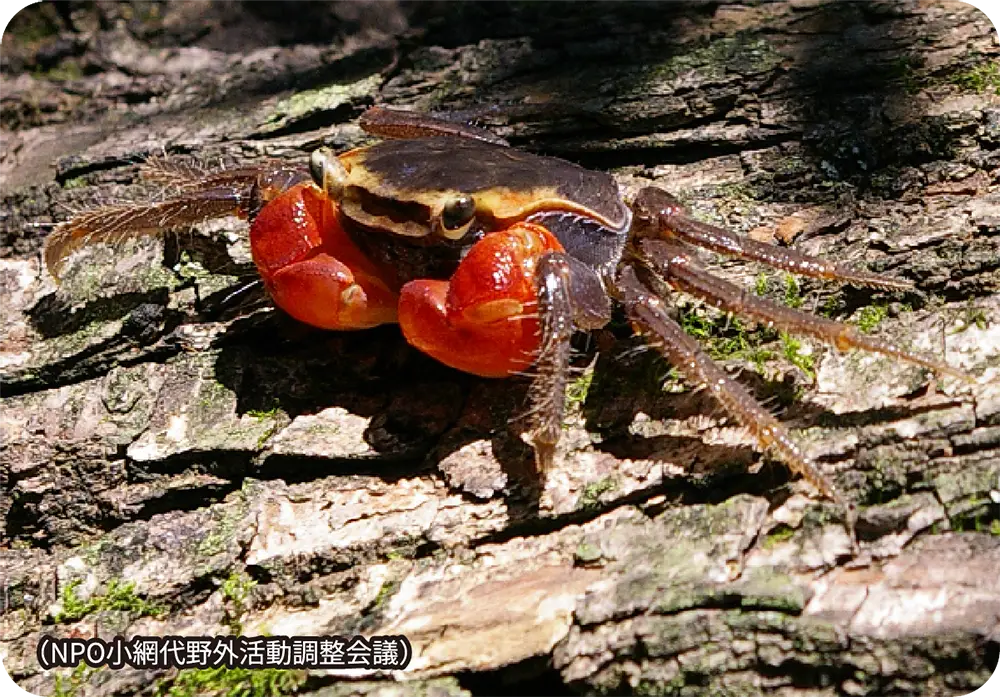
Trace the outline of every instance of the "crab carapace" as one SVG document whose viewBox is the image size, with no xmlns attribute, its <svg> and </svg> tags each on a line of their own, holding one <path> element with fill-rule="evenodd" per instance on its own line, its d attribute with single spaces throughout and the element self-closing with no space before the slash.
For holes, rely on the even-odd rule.
<svg viewBox="0 0 1000 697">
<path fill-rule="evenodd" d="M 325 148 L 313 152 L 308 167 L 274 165 L 206 172 L 159 162 L 150 172 L 178 187 L 177 195 L 159 202 L 95 209 L 61 224 L 46 242 L 45 261 L 55 276 L 72 249 L 94 242 L 108 242 L 232 214 L 250 219 L 250 243 L 255 264 L 274 303 L 297 320 L 325 329 L 348 330 L 398 322 L 407 342 L 452 368 L 496 379 L 534 368 L 528 433 L 541 471 L 551 463 L 561 430 L 572 333 L 600 328 L 610 321 L 613 300 L 622 304 L 630 323 L 690 381 L 708 389 L 726 411 L 749 429 L 761 449 L 772 449 L 785 464 L 839 504 L 848 506 L 825 475 L 805 456 L 783 426 L 699 347 L 671 317 L 661 292 L 669 288 L 700 298 L 713 306 L 789 332 L 813 336 L 842 350 L 857 348 L 881 353 L 964 379 L 968 376 L 937 360 L 862 334 L 848 325 L 801 312 L 754 295 L 706 271 L 697 258 L 696 247 L 761 263 L 796 274 L 891 290 L 911 288 L 910 283 L 749 239 L 690 218 L 672 196 L 653 186 L 641 190 L 630 204 L 624 201 L 613 177 L 562 160 L 518 151 L 488 131 L 414 113 L 374 107 L 360 117 L 363 129 L 386 140 L 337 155 Z"/>
</svg>

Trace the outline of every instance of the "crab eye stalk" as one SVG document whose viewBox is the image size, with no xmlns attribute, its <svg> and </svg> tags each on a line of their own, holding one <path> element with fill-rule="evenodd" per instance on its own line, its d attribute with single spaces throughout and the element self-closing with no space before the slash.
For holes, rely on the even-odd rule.
<svg viewBox="0 0 1000 697">
<path fill-rule="evenodd" d="M 313 151 L 310 157 L 310 174 L 315 184 L 323 189 L 326 195 L 338 201 L 347 179 L 347 171 L 340 159 L 328 148 L 324 147 Z"/>
<path fill-rule="evenodd" d="M 444 203 L 439 219 L 440 234 L 450 239 L 459 239 L 465 234 L 475 218 L 476 206 L 475 200 L 471 196 L 461 195 Z"/>
</svg>

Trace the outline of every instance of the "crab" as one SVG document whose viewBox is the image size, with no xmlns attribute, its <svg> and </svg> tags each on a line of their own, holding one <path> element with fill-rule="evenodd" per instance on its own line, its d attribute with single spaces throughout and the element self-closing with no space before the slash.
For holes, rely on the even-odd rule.
<svg viewBox="0 0 1000 697">
<path fill-rule="evenodd" d="M 611 322 L 613 302 L 621 304 L 630 324 L 690 382 L 705 387 L 728 413 L 747 428 L 761 450 L 771 450 L 788 467 L 849 512 L 853 508 L 777 420 L 703 350 L 672 318 L 665 294 L 672 290 L 694 296 L 717 308 L 792 333 L 810 335 L 841 350 L 860 349 L 880 353 L 968 381 L 967 375 L 940 361 L 861 333 L 852 326 L 802 312 L 754 295 L 707 271 L 698 259 L 697 248 L 757 262 L 795 274 L 887 290 L 910 290 L 912 283 L 750 239 L 693 219 L 672 195 L 657 187 L 642 188 L 630 203 L 625 201 L 613 176 L 559 159 L 519 151 L 487 130 L 422 114 L 373 106 L 359 118 L 363 130 L 384 140 L 337 155 L 325 147 L 312 152 L 308 167 L 276 164 L 211 172 L 161 164 L 155 172 L 180 190 L 164 201 L 92 210 L 61 224 L 48 239 L 44 255 L 49 271 L 57 278 L 68 255 L 80 246 L 146 234 L 233 214 L 249 219 L 252 257 L 273 303 L 298 321 L 328 330 L 357 330 L 397 322 L 407 342 L 446 365 L 481 377 L 502 378 L 533 369 L 526 434 L 542 474 L 551 466 L 561 434 L 573 332 L 596 330 Z"/>
</svg>

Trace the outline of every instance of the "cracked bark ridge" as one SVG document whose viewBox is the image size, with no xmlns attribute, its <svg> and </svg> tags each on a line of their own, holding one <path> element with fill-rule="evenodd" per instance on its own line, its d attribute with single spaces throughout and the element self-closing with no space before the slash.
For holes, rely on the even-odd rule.
<svg viewBox="0 0 1000 697">
<path fill-rule="evenodd" d="M 995 668 L 1000 644 L 1000 237 L 1000 79 L 994 30 L 978 10 L 957 2 L 839 4 L 800 0 L 788 3 L 580 5 L 571 14 L 547 4 L 337 5 L 77 3 L 28 7 L 4 35 L 0 231 L 2 430 L 0 478 L 0 661 L 29 692 L 107 695 L 184 691 L 184 678 L 171 671 L 40 671 L 34 651 L 40 634 L 407 634 L 417 653 L 401 674 L 292 674 L 282 690 L 315 695 L 462 695 L 503 692 L 832 695 L 954 695 L 975 690 Z M 981 379 L 972 390 L 884 358 L 835 352 L 731 322 L 682 297 L 671 298 L 687 327 L 789 425 L 798 441 L 860 508 L 861 557 L 853 559 L 837 511 L 752 450 L 745 434 L 615 325 L 578 346 L 560 451 L 545 483 L 532 479 L 529 449 L 517 438 L 526 382 L 480 380 L 448 370 L 408 348 L 393 327 L 344 335 L 311 331 L 283 317 L 252 291 L 223 302 L 253 274 L 242 223 L 227 219 L 117 251 L 94 247 L 75 257 L 58 288 L 39 264 L 45 226 L 84 206 L 169 193 L 137 180 L 138 161 L 157 154 L 236 164 L 274 158 L 301 161 L 319 144 L 341 150 L 366 142 L 354 118 L 371 103 L 462 112 L 520 146 L 614 172 L 627 195 L 652 182 L 681 197 L 703 220 L 914 281 L 919 291 L 903 295 L 799 281 L 715 258 L 716 271 L 751 288 L 945 359 Z"/>
</svg>

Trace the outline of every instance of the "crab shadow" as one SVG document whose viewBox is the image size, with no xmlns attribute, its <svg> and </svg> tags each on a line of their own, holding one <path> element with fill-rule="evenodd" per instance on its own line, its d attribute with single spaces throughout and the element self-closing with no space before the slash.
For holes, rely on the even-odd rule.
<svg viewBox="0 0 1000 697">
<path fill-rule="evenodd" d="M 329 454 L 305 433 L 280 448 L 264 451 L 252 470 L 255 477 L 301 481 L 338 474 L 373 475 L 390 481 L 432 472 L 452 454 L 477 441 L 488 440 L 518 497 L 537 500 L 537 494 L 530 485 L 531 453 L 511 429 L 510 417 L 525 400 L 527 380 L 499 381 L 480 378 L 449 369 L 408 345 L 395 325 L 354 332 L 323 331 L 300 324 L 277 309 L 235 319 L 216 341 L 219 351 L 214 368 L 215 379 L 237 395 L 236 415 L 284 413 L 291 422 L 301 416 L 325 416 L 329 425 L 317 439 L 330 438 L 338 419 L 356 423 L 357 416 L 367 420 L 359 439 L 355 427 L 347 444 L 337 436 Z M 476 499 L 460 482 L 454 483 L 446 474 L 445 478 L 457 491 Z M 347 457 L 335 454 L 342 445 L 355 452 Z M 228 308 L 220 316 L 240 312 L 240 308 Z"/>
<path fill-rule="evenodd" d="M 787 468 L 767 457 L 763 457 L 746 442 L 727 442 L 727 438 L 706 439 L 702 436 L 721 422 L 730 426 L 735 423 L 707 390 L 695 389 L 678 379 L 667 362 L 637 337 L 622 332 L 617 338 L 604 337 L 601 342 L 604 347 L 594 364 L 593 375 L 581 410 L 586 429 L 599 435 L 593 447 L 620 460 L 647 460 L 664 464 L 664 486 L 685 501 L 704 503 L 718 502 L 738 493 L 774 496 L 774 492 L 785 487 L 791 478 Z M 801 422 L 811 423 L 822 416 L 822 410 L 796 400 L 799 388 L 789 376 L 779 381 L 766 379 L 750 370 L 732 377 L 791 430 Z"/>
<path fill-rule="evenodd" d="M 166 474 L 197 470 L 233 481 L 235 487 L 243 476 L 299 482 L 337 474 L 368 474 L 391 480 L 428 473 L 457 450 L 482 439 L 489 440 L 513 487 L 529 499 L 538 495 L 531 485 L 531 451 L 517 437 L 508 417 L 522 409 L 528 380 L 499 381 L 483 379 L 451 370 L 409 346 L 394 325 L 356 332 L 323 331 L 303 325 L 273 307 L 257 277 L 234 265 L 224 242 L 213 237 L 167 235 L 161 262 L 151 250 L 149 263 L 174 268 L 184 253 L 210 273 L 207 283 L 195 277 L 172 288 L 167 284 L 150 288 L 120 278 L 111 266 L 100 283 L 126 290 L 80 302 L 73 299 L 71 286 L 40 297 L 25 313 L 32 328 L 47 340 L 81 336 L 78 348 L 45 368 L 8 376 L 7 391 L 14 394 L 100 377 L 117 365 L 172 358 L 205 349 L 191 346 L 186 337 L 211 332 L 210 325 L 225 326 L 206 348 L 216 353 L 211 376 L 236 396 L 236 417 L 268 418 L 278 415 L 283 427 L 301 416 L 325 415 L 330 428 L 336 429 L 338 419 L 356 424 L 357 417 L 369 420 L 358 442 L 338 442 L 353 454 L 327 456 L 302 433 L 300 442 L 281 449 L 262 448 L 257 454 L 236 450 L 213 452 L 210 463 L 201 451 L 185 451 L 155 461 L 135 464 L 133 477 L 151 482 Z M 180 290 L 194 291 L 195 300 L 187 307 L 175 307 L 170 300 Z M 96 333 L 91 341 L 83 338 L 90 329 L 121 321 L 118 331 Z M 233 275 L 238 279 L 222 287 L 214 280 Z M 455 489 L 476 499 L 460 481 Z"/>
<path fill-rule="evenodd" d="M 221 339 L 215 367 L 216 379 L 237 394 L 237 414 L 284 412 L 289 419 L 335 412 L 349 419 L 359 417 L 369 420 L 361 436 L 368 451 L 359 456 L 343 457 L 318 451 L 308 441 L 261 454 L 253 476 L 296 482 L 335 475 L 373 475 L 389 481 L 437 473 L 451 490 L 474 502 L 503 496 L 514 519 L 537 519 L 546 480 L 535 468 L 532 450 L 520 437 L 531 425 L 525 417 L 530 379 L 524 377 L 496 380 L 478 378 L 447 368 L 409 346 L 393 325 L 360 332 L 326 332 L 305 327 L 276 310 L 235 321 Z M 718 412 L 717 406 L 701 391 L 670 396 L 641 383 L 656 371 L 669 369 L 655 354 L 647 351 L 639 362 L 619 359 L 622 342 L 598 357 L 591 389 L 582 407 L 588 430 L 602 435 L 594 447 L 619 459 L 645 459 L 681 467 L 682 472 L 666 479 L 663 486 L 686 501 L 715 502 L 735 493 L 766 494 L 788 483 L 787 471 L 768 462 L 762 474 L 754 474 L 757 457 L 750 446 L 712 444 L 690 435 L 639 435 L 628 431 L 641 411 L 652 420 L 677 419 Z M 596 348 L 577 353 L 575 371 L 592 362 Z"/>
</svg>

